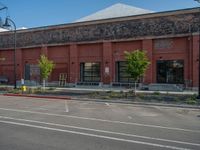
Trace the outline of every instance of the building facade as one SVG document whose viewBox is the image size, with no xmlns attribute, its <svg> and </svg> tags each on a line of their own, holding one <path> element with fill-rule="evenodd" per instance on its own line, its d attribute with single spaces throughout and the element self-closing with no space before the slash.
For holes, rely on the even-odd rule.
<svg viewBox="0 0 200 150">
<path fill-rule="evenodd" d="M 17 47 L 16 54 L 17 80 L 23 78 L 26 80 L 39 80 L 39 71 L 37 67 L 37 61 L 41 54 L 45 54 L 49 59 L 53 60 L 56 66 L 48 81 L 58 81 L 61 73 L 67 74 L 67 82 L 71 83 L 82 82 L 101 82 L 105 84 L 109 84 L 115 82 L 131 82 L 131 80 L 125 71 L 126 62 L 124 56 L 124 51 L 133 51 L 137 49 L 145 50 L 151 63 L 146 73 L 142 82 L 147 84 L 152 83 L 160 83 L 187 84 L 192 87 L 198 87 L 199 43 L 199 35 L 198 31 L 200 20 L 200 12 L 199 8 L 188 9 L 180 10 L 125 17 L 92 21 L 83 22 L 59 25 L 35 28 L 17 31 Z M 0 75 L 4 75 L 8 77 L 11 84 L 14 79 L 13 71 L 14 62 L 13 59 L 13 32 L 2 32 L 0 35 L 0 58 L 6 58 L 0 60 Z"/>
</svg>

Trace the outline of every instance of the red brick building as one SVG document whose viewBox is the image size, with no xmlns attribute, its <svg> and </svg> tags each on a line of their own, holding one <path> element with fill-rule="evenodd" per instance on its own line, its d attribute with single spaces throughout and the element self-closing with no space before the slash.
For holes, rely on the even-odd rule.
<svg viewBox="0 0 200 150">
<path fill-rule="evenodd" d="M 38 80 L 38 74 L 36 65 L 40 55 L 45 54 L 50 59 L 54 61 L 56 66 L 48 81 L 58 81 L 60 73 L 67 73 L 67 82 L 71 83 L 82 82 L 101 82 L 105 84 L 109 84 L 113 82 L 131 82 L 124 70 L 125 63 L 124 60 L 124 51 L 133 51 L 137 49 L 146 50 L 151 64 L 148 69 L 144 78 L 143 82 L 148 84 L 151 83 L 166 83 L 183 84 L 188 81 L 193 88 L 198 86 L 199 39 L 198 28 L 200 20 L 200 12 L 199 8 L 192 8 L 190 9 L 178 10 L 172 11 L 116 18 L 82 22 L 43 27 L 21 30 L 17 30 L 17 49 L 16 53 L 17 73 L 17 79 L 25 78 L 25 80 Z M 0 61 L 0 75 L 4 75 L 8 77 L 10 83 L 13 83 L 13 64 L 13 32 L 2 32 L 0 35 L 0 58 L 6 58 Z"/>
</svg>

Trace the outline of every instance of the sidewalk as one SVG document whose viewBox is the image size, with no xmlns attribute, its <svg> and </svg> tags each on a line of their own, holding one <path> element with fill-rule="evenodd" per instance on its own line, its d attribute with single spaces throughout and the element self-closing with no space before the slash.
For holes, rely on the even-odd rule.
<svg viewBox="0 0 200 150">
<path fill-rule="evenodd" d="M 130 89 L 120 88 L 81 88 L 74 87 L 72 88 L 56 88 L 52 90 L 52 91 L 70 92 L 75 94 L 74 96 L 58 95 L 46 95 L 28 94 L 6 94 L 3 92 L 1 93 L 0 91 L 0 95 L 11 96 L 31 97 L 36 98 L 42 98 L 58 100 L 69 100 L 88 101 L 98 102 L 113 103 L 132 104 L 139 105 L 150 106 L 154 106 L 173 107 L 185 108 L 196 109 L 200 109 L 200 106 L 198 105 L 179 104 L 168 103 L 162 102 L 153 102 L 137 101 L 133 101 L 130 99 L 119 98 L 117 99 L 104 99 L 92 98 L 80 97 L 75 93 L 79 94 L 82 93 L 101 92 L 106 92 L 110 91 L 117 92 L 122 92 L 120 91 L 126 92 L 130 91 Z M 160 91 L 141 91 L 137 90 L 137 93 L 145 93 L 150 94 L 155 93 L 177 95 L 188 95 L 186 96 L 197 94 L 197 92 L 195 91 L 188 91 L 178 92 Z"/>
<path fill-rule="evenodd" d="M 131 90 L 132 90 L 134 89 L 120 88 L 109 88 L 95 87 L 97 86 L 93 87 L 89 87 L 91 88 L 85 86 L 83 87 L 46 87 L 47 89 L 50 88 L 55 88 L 55 91 L 63 91 L 80 92 L 105 92 L 109 91 L 118 92 L 124 91 L 122 92 L 127 92 Z M 181 92 L 165 91 L 157 91 L 141 90 L 137 90 L 137 93 L 145 93 L 149 94 L 157 92 L 161 94 L 167 94 L 184 95 L 191 95 L 198 94 L 198 92 L 196 91 L 185 91 Z M 1 86 L 0 84 L 0 87 L 8 87 L 12 88 L 14 86 Z M 30 86 L 32 87 L 27 87 L 30 88 L 36 88 L 38 87 Z M 1 94 L 1 90 L 0 92 Z"/>
<path fill-rule="evenodd" d="M 132 104 L 138 105 L 153 106 L 157 106 L 172 107 L 187 108 L 200 109 L 200 106 L 196 105 L 179 104 L 161 103 L 163 102 L 158 103 L 148 102 L 136 102 L 132 101 L 129 99 L 115 99 L 111 100 L 101 99 L 83 98 L 80 99 L 79 97 L 71 97 L 71 100 L 88 101 L 102 102 L 111 103 L 115 103 Z M 119 92 L 124 91 L 122 92 L 127 92 L 133 89 L 117 88 L 81 88 L 73 87 L 75 88 L 56 88 L 56 90 L 60 91 L 65 90 L 63 91 L 74 92 L 78 92 L 76 93 L 83 92 L 109 92 L 107 91 Z M 156 92 L 158 92 L 161 94 L 181 95 L 191 95 L 198 94 L 198 92 L 196 91 L 185 91 L 181 92 L 163 91 L 147 91 L 137 90 L 137 93 L 147 93 L 152 94 Z"/>
<path fill-rule="evenodd" d="M 196 109 L 200 109 L 200 107 L 199 105 L 195 105 L 179 104 L 166 103 L 158 102 L 160 103 L 148 102 L 135 102 L 129 99 L 100 99 L 86 98 L 82 98 L 74 96 L 71 96 L 71 100 L 88 101 L 101 102 L 110 103 L 114 103 L 131 104 L 149 106 L 155 106 L 172 107 L 187 108 Z M 123 91 L 124 92 L 128 92 L 134 89 L 118 88 L 108 88 L 94 87 L 90 88 L 86 87 L 75 87 L 71 88 L 56 88 L 56 91 L 62 91 L 78 93 L 98 92 L 109 92 L 107 91 L 119 92 Z M 198 92 L 196 91 L 185 91 L 181 92 L 163 91 L 147 91 L 137 90 L 137 93 L 144 93 L 151 94 L 155 93 L 177 95 L 191 95 L 198 94 Z"/>
<path fill-rule="evenodd" d="M 78 87 L 74 87 L 72 88 L 56 88 L 56 91 L 62 91 L 60 90 L 75 92 L 97 92 L 95 91 L 100 92 L 105 92 L 109 91 L 118 92 L 124 91 L 122 92 L 127 92 L 133 89 L 117 88 L 98 88 L 92 87 L 94 88 L 88 88 L 84 87 L 82 88 Z M 198 94 L 198 92 L 196 91 L 185 91 L 181 92 L 165 91 L 156 91 L 142 90 L 138 90 L 135 92 L 140 93 L 147 93 L 151 94 L 152 93 L 159 92 L 161 94 L 167 94 L 182 95 L 191 95 Z"/>
</svg>

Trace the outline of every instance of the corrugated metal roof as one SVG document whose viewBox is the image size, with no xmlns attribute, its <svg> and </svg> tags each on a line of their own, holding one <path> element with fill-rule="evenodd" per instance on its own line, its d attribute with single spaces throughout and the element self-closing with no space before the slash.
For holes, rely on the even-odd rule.
<svg viewBox="0 0 200 150">
<path fill-rule="evenodd" d="M 81 22 L 95 20 L 105 19 L 112 18 L 122 17 L 129 16 L 137 15 L 142 14 L 152 13 L 153 11 L 148 10 L 140 8 L 139 8 L 132 6 L 120 3 L 116 3 L 118 4 L 115 4 L 109 7 L 99 11 L 95 13 L 85 17 L 79 19 L 74 22 Z"/>
</svg>

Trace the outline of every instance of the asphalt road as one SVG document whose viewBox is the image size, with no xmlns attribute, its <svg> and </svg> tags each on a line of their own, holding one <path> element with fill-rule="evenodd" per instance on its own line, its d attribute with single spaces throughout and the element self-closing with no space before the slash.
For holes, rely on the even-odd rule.
<svg viewBox="0 0 200 150">
<path fill-rule="evenodd" d="M 160 107 L 156 106 L 148 107 L 133 105 L 116 104 L 75 101 L 53 100 L 29 98 L 0 96 L 0 150 L 80 150 L 121 150 L 150 149 L 154 150 L 161 149 L 175 149 L 179 150 L 186 149 L 200 149 L 200 110 L 190 109 Z"/>
</svg>

